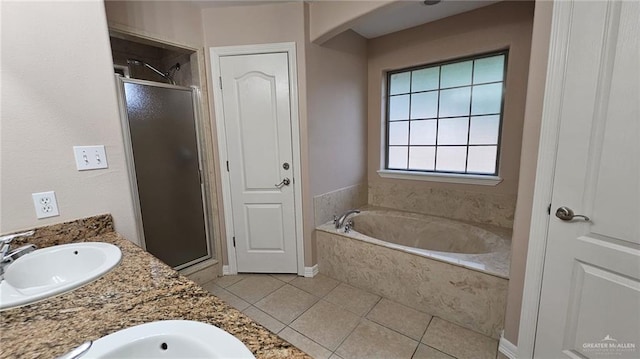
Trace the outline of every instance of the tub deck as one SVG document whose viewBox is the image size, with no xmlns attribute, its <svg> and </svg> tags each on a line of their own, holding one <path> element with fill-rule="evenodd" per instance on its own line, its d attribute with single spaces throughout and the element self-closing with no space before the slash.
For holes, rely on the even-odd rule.
<svg viewBox="0 0 640 359">
<path fill-rule="evenodd" d="M 411 247 L 387 241 L 383 238 L 376 238 L 357 232 L 357 219 L 355 229 L 346 234 L 342 229 L 337 231 L 331 221 L 316 227 L 316 229 L 330 234 L 338 235 L 359 240 L 373 244 L 440 261 L 502 278 L 509 279 L 511 244 L 511 229 L 503 228 L 494 226 L 442 218 L 443 221 L 459 223 L 476 227 L 496 235 L 499 239 L 491 251 L 486 253 L 455 253 L 431 250 Z M 387 214 L 395 216 L 401 215 L 413 218 L 428 217 L 430 221 L 439 219 L 439 217 L 370 206 L 366 206 L 361 210 L 378 214 Z"/>
</svg>

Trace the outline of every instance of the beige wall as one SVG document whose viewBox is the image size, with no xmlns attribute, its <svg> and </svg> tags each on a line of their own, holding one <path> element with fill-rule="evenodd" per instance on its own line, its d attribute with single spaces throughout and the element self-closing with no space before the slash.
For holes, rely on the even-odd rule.
<svg viewBox="0 0 640 359">
<path fill-rule="evenodd" d="M 301 156 L 303 218 L 305 253 L 305 267 L 316 263 L 313 239 L 314 222 L 313 195 L 327 192 L 366 181 L 366 63 L 366 40 L 353 32 L 348 32 L 338 36 L 322 47 L 310 43 L 308 39 L 308 5 L 303 3 L 282 3 L 247 6 L 217 7 L 202 10 L 205 49 L 211 47 L 286 42 L 295 42 L 297 51 Z M 207 66 L 211 65 L 207 50 Z M 223 251 L 226 263 L 226 247 Z M 215 106 L 210 98 L 210 107 Z"/>
<path fill-rule="evenodd" d="M 366 190 L 367 124 L 367 40 L 352 31 L 346 31 L 319 45 L 306 41 L 307 110 L 309 161 L 309 183 L 311 195 L 315 196 L 331 192 L 345 194 L 362 192 L 360 188 Z M 314 231 L 317 215 L 315 211 L 321 211 L 327 206 L 318 206 L 321 202 L 314 204 L 311 214 L 312 223 L 305 221 L 306 250 L 312 250 L 311 265 L 317 263 L 317 255 Z M 344 201 L 330 201 L 334 205 L 339 202 L 348 205 L 361 202 L 354 200 L 344 200 L 354 196 L 337 195 Z M 355 192 L 349 187 L 362 183 Z M 306 20 L 306 31 L 310 30 L 310 23 Z M 310 13 L 308 6 L 306 10 L 307 20 Z M 357 195 L 353 198 L 365 197 Z M 307 212 L 305 218 L 309 217 Z"/>
<path fill-rule="evenodd" d="M 374 39 L 369 42 L 369 123 L 368 178 L 370 190 L 376 186 L 391 185 L 398 189 L 405 185 L 413 191 L 424 193 L 431 191 L 446 191 L 447 196 L 467 197 L 469 192 L 489 194 L 515 199 L 517 191 L 525 100 L 534 2 L 524 1 L 500 3 Z M 504 179 L 498 186 L 485 186 L 384 179 L 375 172 L 381 168 L 384 118 L 383 117 L 383 85 L 386 71 L 416 65 L 425 64 L 508 48 L 509 53 L 503 123 L 499 175 Z"/>
<path fill-rule="evenodd" d="M 199 8 L 184 1 L 118 1 L 106 0 L 104 5 L 110 25 L 133 32 L 139 35 L 147 36 L 165 41 L 198 48 L 202 47 L 203 41 L 202 25 Z"/>
<path fill-rule="evenodd" d="M 158 43 L 174 45 L 181 48 L 183 53 L 185 48 L 195 52 L 188 56 L 188 62 L 182 61 L 183 69 L 176 74 L 176 81 L 189 79 L 189 84 L 200 87 L 202 99 L 202 118 L 199 124 L 200 140 L 202 148 L 201 159 L 204 168 L 205 196 L 209 199 L 206 203 L 209 220 L 210 235 L 213 241 L 214 259 L 220 259 L 221 247 L 219 238 L 223 238 L 222 234 L 224 229 L 222 215 L 218 210 L 218 204 L 220 197 L 217 192 L 218 184 L 216 165 L 214 161 L 215 147 L 209 114 L 208 101 L 208 88 L 206 82 L 204 39 L 202 28 L 202 19 L 200 9 L 192 3 L 181 1 L 112 1 L 108 0 L 104 2 L 109 27 L 125 36 L 134 36 L 136 41 L 140 41 L 158 46 Z"/>
<path fill-rule="evenodd" d="M 214 7 L 202 10 L 202 18 L 207 68 L 211 74 L 209 47 L 273 43 L 282 42 L 295 42 L 298 68 L 299 110 L 301 158 L 303 218 L 305 250 L 305 267 L 313 264 L 312 254 L 311 237 L 313 225 L 313 205 L 309 182 L 307 110 L 305 50 L 304 4 L 299 2 L 245 6 Z M 213 98 L 209 95 L 209 105 L 211 109 L 212 121 L 215 125 L 215 116 Z M 222 240 L 222 253 L 224 262 L 228 264 L 226 242 Z M 221 195 L 218 203 L 221 213 L 223 208 Z M 208 75 L 209 86 L 213 86 Z M 216 159 L 218 154 L 216 148 L 215 153 Z"/>
<path fill-rule="evenodd" d="M 367 41 L 355 32 L 347 31 L 329 40 L 322 45 L 307 44 L 307 93 L 310 175 L 311 195 L 318 195 L 360 183 L 366 182 L 367 110 L 366 86 L 367 82 Z"/>
<path fill-rule="evenodd" d="M 311 42 L 320 44 L 350 28 L 356 20 L 362 16 L 395 2 L 394 0 L 361 1 L 343 1 L 323 0 L 309 1 L 309 37 Z"/>
<path fill-rule="evenodd" d="M 504 335 L 507 340 L 517 345 L 527 253 L 533 201 L 540 130 L 551 27 L 552 1 L 536 1 L 532 39 L 531 54 L 523 134 L 520 171 L 517 202 L 514 220 L 510 276 L 505 321 L 505 330 Z"/>
<path fill-rule="evenodd" d="M 56 223 L 103 213 L 110 213 L 114 216 L 116 230 L 132 241 L 138 243 L 127 175 L 104 7 L 101 1 L 81 2 L 2 2 L 2 77 L 0 166 L 1 177 L 0 233 Z M 106 145 L 109 168 L 104 170 L 78 172 L 75 167 L 72 145 Z M 55 190 L 61 216 L 37 221 L 30 193 Z"/>
</svg>

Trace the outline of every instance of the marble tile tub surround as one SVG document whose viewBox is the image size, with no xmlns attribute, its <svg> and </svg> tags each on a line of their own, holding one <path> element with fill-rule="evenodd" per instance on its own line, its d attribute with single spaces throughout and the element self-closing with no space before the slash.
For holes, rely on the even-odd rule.
<svg viewBox="0 0 640 359">
<path fill-rule="evenodd" d="M 193 320 L 215 325 L 237 337 L 259 358 L 311 358 L 242 313 L 206 291 L 134 244 L 112 231 L 104 233 L 103 231 L 113 227 L 96 224 L 91 218 L 66 224 L 75 229 L 67 230 L 61 225 L 38 229 L 39 234 L 52 233 L 52 237 L 41 236 L 32 241 L 43 247 L 50 245 L 81 241 L 100 241 L 117 245 L 122 251 L 123 256 L 119 265 L 100 279 L 76 290 L 30 305 L 5 311 L 0 314 L 0 358 L 54 358 L 67 352 L 88 340 L 93 340 L 125 328 L 153 321 L 174 319 Z M 85 230 L 89 233 L 101 232 L 98 236 L 77 236 Z M 102 224 L 111 222 L 110 216 L 98 216 Z"/>
<path fill-rule="evenodd" d="M 377 181 L 369 183 L 368 194 L 368 204 L 383 207 L 468 221 L 493 225 L 501 227 L 512 228 L 516 201 L 516 195 L 492 194 L 433 188 L 426 190 L 421 186 L 404 181 L 398 182 Z"/>
<path fill-rule="evenodd" d="M 347 283 L 353 286 L 390 299 L 417 310 L 435 315 L 464 327 L 497 339 L 503 326 L 508 280 L 488 274 L 374 244 L 322 231 L 316 232 L 319 269 L 320 273 Z"/>
<path fill-rule="evenodd" d="M 353 215 L 354 228 L 347 234 L 335 229 L 331 221 L 316 227 L 317 230 L 340 235 L 422 256 L 493 275 L 509 280 L 511 244 L 511 229 L 484 224 L 455 220 L 434 216 L 372 206 L 363 206 L 359 214 Z"/>
<path fill-rule="evenodd" d="M 317 226 L 333 219 L 333 215 L 339 215 L 350 209 L 359 208 L 367 204 L 367 185 L 363 183 L 339 189 L 331 192 L 315 196 L 314 199 L 314 215 L 315 225 Z"/>
</svg>

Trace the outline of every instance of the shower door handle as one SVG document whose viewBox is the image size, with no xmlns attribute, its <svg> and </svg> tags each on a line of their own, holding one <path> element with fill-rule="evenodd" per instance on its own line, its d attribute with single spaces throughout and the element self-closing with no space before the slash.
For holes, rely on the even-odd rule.
<svg viewBox="0 0 640 359">
<path fill-rule="evenodd" d="M 282 187 L 290 185 L 290 179 L 288 178 L 284 178 L 280 183 L 275 185 L 276 188 L 281 189 Z"/>
</svg>

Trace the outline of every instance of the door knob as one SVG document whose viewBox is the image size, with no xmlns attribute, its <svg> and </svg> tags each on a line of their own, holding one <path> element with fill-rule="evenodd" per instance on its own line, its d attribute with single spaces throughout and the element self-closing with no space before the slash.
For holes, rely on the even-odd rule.
<svg viewBox="0 0 640 359">
<path fill-rule="evenodd" d="M 275 187 L 279 189 L 283 187 L 284 186 L 286 186 L 290 185 L 290 179 L 288 178 L 284 178 L 280 183 L 275 185 Z"/>
<path fill-rule="evenodd" d="M 590 217 L 583 215 L 576 215 L 573 210 L 565 206 L 562 206 L 557 209 L 555 214 L 557 218 L 558 218 L 564 221 L 570 221 L 577 217 L 584 219 L 586 221 L 590 221 Z"/>
</svg>

